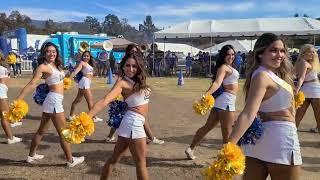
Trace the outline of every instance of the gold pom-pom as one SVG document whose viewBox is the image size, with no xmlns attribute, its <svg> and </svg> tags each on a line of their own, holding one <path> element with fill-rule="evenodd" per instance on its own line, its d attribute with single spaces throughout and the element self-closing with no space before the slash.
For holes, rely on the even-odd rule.
<svg viewBox="0 0 320 180">
<path fill-rule="evenodd" d="M 294 96 L 295 104 L 296 109 L 297 109 L 304 103 L 305 99 L 304 93 L 301 91 L 300 91 Z"/>
<path fill-rule="evenodd" d="M 212 95 L 203 95 L 203 98 L 202 96 L 201 100 L 194 102 L 193 107 L 193 108 L 197 114 L 203 115 L 205 114 L 213 107 L 215 100 Z"/>
<path fill-rule="evenodd" d="M 11 123 L 13 123 L 21 121 L 27 114 L 29 110 L 29 106 L 28 105 L 24 100 L 20 99 L 13 101 L 9 106 L 9 111 L 5 112 L 3 112 L 4 118 L 10 122 Z"/>
<path fill-rule="evenodd" d="M 61 132 L 66 141 L 75 144 L 79 144 L 85 141 L 85 137 L 88 136 L 89 136 L 93 133 L 95 129 L 93 120 L 92 119 L 87 113 L 83 112 L 79 114 L 81 115 L 75 117 L 72 121 L 67 123 L 65 128 L 62 128 Z"/>
<path fill-rule="evenodd" d="M 240 147 L 235 144 L 230 143 L 226 143 L 220 152 L 217 158 L 213 163 L 213 164 L 206 169 L 204 170 L 203 175 L 204 175 L 206 180 L 215 180 L 213 179 L 220 180 L 231 180 L 233 176 L 243 174 L 245 167 L 245 157 L 240 148 Z"/>
<path fill-rule="evenodd" d="M 72 87 L 73 83 L 74 82 L 70 79 L 72 78 L 64 78 L 63 83 L 64 86 L 64 90 L 68 90 Z"/>
<path fill-rule="evenodd" d="M 123 96 L 121 94 L 117 96 L 115 100 L 122 101 L 123 100 Z"/>
</svg>

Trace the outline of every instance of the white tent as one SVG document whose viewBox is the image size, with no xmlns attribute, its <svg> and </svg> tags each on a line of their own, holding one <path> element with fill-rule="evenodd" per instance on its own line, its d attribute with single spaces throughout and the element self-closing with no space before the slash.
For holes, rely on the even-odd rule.
<svg viewBox="0 0 320 180">
<path fill-rule="evenodd" d="M 226 41 L 206 49 L 203 51 L 210 52 L 213 54 L 217 54 L 218 52 L 223 46 L 228 45 L 232 45 L 237 53 L 239 51 L 243 53 L 247 53 L 251 50 L 253 50 L 254 45 L 256 41 L 257 40 L 229 40 L 227 41 Z M 211 48 L 211 52 L 210 50 Z"/>
<path fill-rule="evenodd" d="M 48 39 L 49 39 L 49 35 L 41 35 L 31 34 L 27 34 L 27 47 L 28 47 L 32 46 L 34 49 L 35 45 L 35 42 L 38 40 L 40 40 L 39 45 L 39 49 L 43 43 Z M 14 38 L 12 39 L 11 40 L 11 48 L 13 49 L 17 49 L 17 40 L 18 39 Z"/>
<path fill-rule="evenodd" d="M 228 37 L 259 36 L 266 32 L 270 32 L 274 33 L 278 35 L 311 35 L 320 34 L 320 21 L 311 18 L 301 17 L 297 17 L 293 18 L 268 18 L 246 19 L 219 20 L 207 20 L 191 21 L 178 24 L 170 28 L 159 31 L 155 33 L 155 38 L 178 38 L 201 37 Z"/>
<path fill-rule="evenodd" d="M 193 55 L 197 54 L 199 51 L 204 51 L 202 50 L 197 48 L 186 44 L 169 43 L 162 43 L 156 42 L 157 45 L 159 50 L 163 51 L 167 51 L 169 50 L 173 52 L 181 52 L 185 55 L 188 55 L 189 52 Z"/>
</svg>

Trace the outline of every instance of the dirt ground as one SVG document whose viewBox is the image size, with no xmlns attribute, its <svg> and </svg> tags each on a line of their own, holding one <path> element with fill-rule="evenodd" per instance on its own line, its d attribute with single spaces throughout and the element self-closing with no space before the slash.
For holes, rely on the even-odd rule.
<svg viewBox="0 0 320 180">
<path fill-rule="evenodd" d="M 185 85 L 181 87 L 177 86 L 177 78 L 149 78 L 148 83 L 153 89 L 150 105 L 150 111 L 147 119 L 150 123 L 154 134 L 166 142 L 162 145 L 158 145 L 148 144 L 148 151 L 147 163 L 150 179 L 160 180 L 177 180 L 202 179 L 201 171 L 210 163 L 221 147 L 221 135 L 219 126 L 215 128 L 209 133 L 200 145 L 196 148 L 195 153 L 198 158 L 193 161 L 187 160 L 183 150 L 191 143 L 193 135 L 198 128 L 204 124 L 207 116 L 200 116 L 194 113 L 192 107 L 193 101 L 200 97 L 209 85 L 209 79 L 185 79 Z M 106 111 L 100 113 L 98 117 L 102 117 L 106 121 L 96 123 L 96 131 L 83 143 L 79 145 L 72 145 L 74 155 L 82 155 L 86 157 L 85 163 L 73 168 L 67 168 L 65 159 L 60 145 L 56 131 L 51 124 L 48 134 L 43 139 L 41 144 L 38 149 L 37 153 L 45 155 L 45 158 L 37 164 L 29 164 L 25 162 L 29 149 L 32 136 L 36 131 L 39 125 L 42 108 L 34 103 L 31 94 L 26 99 L 30 107 L 30 111 L 22 126 L 14 127 L 13 131 L 16 136 L 23 138 L 23 142 L 11 145 L 5 144 L 6 140 L 2 128 L 0 131 L 0 179 L 92 179 L 98 179 L 100 174 L 101 169 L 105 161 L 111 154 L 114 147 L 114 143 L 105 143 L 104 141 L 109 129 L 106 123 L 107 117 Z M 313 116 L 313 112 L 310 107 L 299 129 L 299 135 L 303 159 L 302 174 L 301 179 L 312 180 L 320 179 L 320 147 L 319 134 L 309 133 L 308 129 L 315 126 L 315 121 Z M 128 179 L 136 179 L 135 170 L 135 166 L 129 152 L 126 155 L 113 170 L 111 179 L 127 180 Z M 98 78 L 94 80 L 93 91 L 95 101 L 101 98 L 112 87 L 105 84 L 106 80 L 102 78 Z M 27 83 L 31 76 L 20 78 L 12 79 L 9 89 L 9 100 L 14 99 L 22 87 Z M 75 85 L 72 90 L 66 91 L 64 103 L 65 111 L 67 116 L 69 112 L 71 103 L 75 97 L 77 92 L 77 88 Z M 243 107 L 243 96 L 240 91 L 237 101 L 237 110 L 240 111 Z M 77 109 L 78 113 L 82 111 L 87 111 L 87 105 L 84 99 Z"/>
</svg>

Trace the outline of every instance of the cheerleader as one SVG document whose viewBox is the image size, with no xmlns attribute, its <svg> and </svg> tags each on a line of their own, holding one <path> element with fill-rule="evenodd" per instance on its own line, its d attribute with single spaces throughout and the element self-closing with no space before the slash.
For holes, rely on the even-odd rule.
<svg viewBox="0 0 320 180">
<path fill-rule="evenodd" d="M 301 47 L 299 56 L 297 62 L 295 63 L 294 70 L 298 80 L 295 90 L 295 93 L 302 91 L 306 98 L 302 106 L 298 108 L 296 114 L 295 118 L 297 127 L 298 127 L 306 112 L 306 111 L 311 103 L 311 107 L 312 106 L 317 124 L 317 129 L 320 129 L 320 84 L 318 79 L 319 65 L 319 60 L 316 49 L 310 44 L 306 44 Z"/>
<path fill-rule="evenodd" d="M 128 109 L 125 114 L 117 131 L 118 137 L 112 156 L 106 161 L 101 175 L 101 179 L 106 179 L 111 175 L 112 169 L 129 148 L 135 162 L 136 166 L 137 179 L 145 180 L 149 179 L 146 164 L 146 155 L 147 151 L 146 140 L 146 134 L 143 126 L 148 112 L 148 105 L 151 91 L 146 84 L 146 77 L 144 73 L 144 69 L 142 64 L 140 64 L 140 55 L 130 53 L 125 55 L 120 64 L 120 77 L 110 92 L 106 94 L 104 98 L 98 101 L 88 113 L 89 116 L 93 116 L 102 110 L 112 101 L 121 94 L 128 106 Z"/>
<path fill-rule="evenodd" d="M 233 63 L 235 58 L 235 52 L 234 48 L 230 45 L 226 45 L 222 47 L 219 53 L 219 57 L 217 61 L 216 70 L 214 73 L 213 81 L 210 87 L 205 94 L 213 94 L 213 96 L 217 96 L 215 100 L 214 108 L 212 109 L 205 125 L 198 129 L 196 133 L 193 138 L 191 145 L 184 151 L 187 157 L 192 160 L 196 158 L 194 154 L 194 149 L 200 142 L 209 131 L 211 130 L 220 122 L 221 126 L 221 130 L 223 138 L 223 143 L 226 143 L 229 136 L 232 130 L 232 126 L 234 121 L 236 95 L 238 91 L 238 84 L 239 74 L 237 70 L 233 67 Z M 221 88 L 225 89 L 218 95 L 218 91 L 221 91 Z"/>
<path fill-rule="evenodd" d="M 255 44 L 253 54 L 254 54 L 252 63 L 248 71 L 248 75 L 244 87 L 246 94 L 246 103 L 244 108 L 238 117 L 232 132 L 228 141 L 232 143 L 236 144 L 246 131 L 254 120 L 258 114 L 262 121 L 264 130 L 263 135 L 253 144 L 247 144 L 242 146 L 246 159 L 246 167 L 243 178 L 245 180 L 265 180 L 269 174 L 272 179 L 279 179 L 294 180 L 299 179 L 302 161 L 299 143 L 295 121 L 295 111 L 293 95 L 292 64 L 288 59 L 286 46 L 281 38 L 271 33 L 266 33 L 259 37 Z"/>
<path fill-rule="evenodd" d="M 149 123 L 148 120 L 145 120 L 144 127 L 145 130 L 148 138 L 148 141 L 154 144 L 156 144 L 160 145 L 164 143 L 164 140 L 159 139 L 156 137 L 154 135 L 152 131 Z M 140 50 L 139 47 L 133 44 L 131 44 L 127 46 L 125 53 L 126 54 L 132 53 L 136 53 L 140 55 L 141 56 L 143 56 L 143 54 Z M 111 128 L 108 135 L 106 139 L 106 142 L 111 142 L 115 140 L 114 134 L 116 131 L 116 129 L 115 128 Z M 140 64 L 141 63 L 144 67 L 145 61 L 144 63 L 144 58 L 140 58 L 141 60 Z"/>
<path fill-rule="evenodd" d="M 8 64 L 7 64 L 3 54 L 0 51 L 0 105 L 1 123 L 2 127 L 6 135 L 8 144 L 12 144 L 23 141 L 22 140 L 22 138 L 20 138 L 13 136 L 13 133 L 12 133 L 9 121 L 4 118 L 3 113 L 4 111 L 8 111 L 9 109 L 7 100 L 8 96 L 7 95 L 8 89 L 7 85 L 10 77 L 8 67 L 7 69 Z M 20 121 L 19 123 L 15 123 L 16 125 L 18 124 L 22 124 Z"/>
<path fill-rule="evenodd" d="M 31 91 L 37 86 L 37 82 L 42 78 L 44 79 L 50 90 L 45 99 L 42 106 L 43 110 L 42 117 L 39 128 L 33 136 L 29 153 L 27 160 L 28 163 L 33 163 L 44 158 L 44 155 L 40 155 L 35 152 L 42 138 L 47 131 L 49 127 L 51 120 L 57 131 L 59 135 L 60 139 L 60 144 L 65 154 L 67 161 L 67 167 L 73 167 L 80 164 L 84 161 L 84 157 L 73 157 L 70 144 L 65 141 L 61 133 L 61 129 L 65 126 L 65 118 L 63 106 L 63 95 L 64 89 L 63 85 L 64 73 L 61 67 L 62 62 L 59 56 L 59 52 L 57 46 L 50 42 L 48 42 L 42 45 L 40 55 L 38 59 L 38 63 L 39 65 L 36 69 L 32 79 L 22 90 L 17 99 L 22 99 Z"/>
<path fill-rule="evenodd" d="M 68 119 L 71 120 L 74 118 L 74 112 L 77 104 L 81 102 L 81 101 L 84 96 L 87 102 L 88 108 L 89 109 L 91 109 L 93 105 L 93 101 L 91 89 L 90 89 L 93 76 L 94 65 L 94 61 L 92 56 L 91 55 L 90 51 L 84 51 L 82 54 L 81 59 L 82 59 L 75 69 L 75 70 L 71 75 L 72 77 L 76 76 L 78 72 L 82 72 L 83 75 L 81 79 L 78 83 L 78 93 L 71 106 L 70 115 Z M 94 122 L 100 122 L 104 120 L 102 119 L 97 117 L 93 117 Z"/>
</svg>

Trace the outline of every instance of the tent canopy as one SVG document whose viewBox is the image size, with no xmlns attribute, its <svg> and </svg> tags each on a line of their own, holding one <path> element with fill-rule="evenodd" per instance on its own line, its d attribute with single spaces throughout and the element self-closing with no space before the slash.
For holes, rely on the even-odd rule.
<svg viewBox="0 0 320 180">
<path fill-rule="evenodd" d="M 124 49 L 130 44 L 136 44 L 124 38 L 114 38 L 109 40 L 107 41 L 109 41 L 113 44 L 113 48 L 116 49 Z M 94 48 L 103 49 L 103 43 L 97 43 L 92 45 L 89 47 Z"/>
<path fill-rule="evenodd" d="M 172 52 L 181 52 L 185 55 L 188 55 L 189 51 L 190 52 L 192 56 L 193 55 L 197 54 L 200 51 L 204 51 L 202 50 L 197 48 L 186 44 L 169 43 L 162 43 L 156 42 L 157 45 L 159 50 L 163 51 L 167 51 L 170 50 Z"/>
<path fill-rule="evenodd" d="M 259 36 L 266 32 L 270 32 L 274 33 L 278 35 L 309 35 L 320 34 L 320 21 L 311 18 L 301 17 L 296 17 L 294 18 L 268 18 L 246 19 L 219 20 L 204 20 L 185 22 L 174 26 L 170 28 L 155 32 L 155 38 L 178 38 L 201 37 L 246 37 Z"/>
<path fill-rule="evenodd" d="M 206 49 L 203 51 L 210 52 L 213 54 L 217 54 L 219 50 L 221 50 L 222 47 L 226 45 L 232 45 L 237 53 L 239 50 L 242 53 L 247 53 L 251 50 L 252 50 L 256 41 L 256 40 L 229 40 L 222 43 L 216 45 Z M 210 50 L 211 48 L 211 52 Z"/>
</svg>

